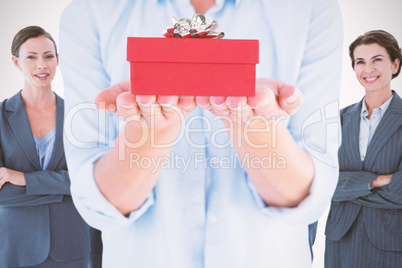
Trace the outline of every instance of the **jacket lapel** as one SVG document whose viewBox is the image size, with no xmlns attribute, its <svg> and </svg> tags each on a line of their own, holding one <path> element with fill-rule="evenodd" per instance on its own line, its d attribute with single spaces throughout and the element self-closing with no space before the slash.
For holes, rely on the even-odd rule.
<svg viewBox="0 0 402 268">
<path fill-rule="evenodd" d="M 345 145 L 345 150 L 348 154 L 348 159 L 350 160 L 350 164 L 353 170 L 361 170 L 363 166 L 360 156 L 359 145 L 359 138 L 360 120 L 360 116 L 362 102 L 356 104 L 353 109 L 347 112 L 343 116 L 343 121 L 342 128 L 349 130 L 341 133 L 343 134 L 342 141 L 344 147 Z"/>
<path fill-rule="evenodd" d="M 22 149 L 29 160 L 32 164 L 37 170 L 41 170 L 33 136 L 28 117 L 19 92 L 8 100 L 7 100 L 5 105 L 6 119 L 9 123 L 10 127 L 19 143 Z"/>
<path fill-rule="evenodd" d="M 56 134 L 54 146 L 51 159 L 49 163 L 48 169 L 51 170 L 56 170 L 57 166 L 57 165 L 64 154 L 63 137 L 63 132 L 64 106 L 64 102 L 62 98 L 61 98 L 56 94 L 55 93 L 57 102 L 56 121 Z"/>
<path fill-rule="evenodd" d="M 374 134 L 371 142 L 368 148 L 364 164 L 366 168 L 371 168 L 374 164 L 378 154 L 384 145 L 401 126 L 402 124 L 402 101 L 398 94 L 395 92 L 390 104 L 388 108 L 380 122 Z"/>
</svg>

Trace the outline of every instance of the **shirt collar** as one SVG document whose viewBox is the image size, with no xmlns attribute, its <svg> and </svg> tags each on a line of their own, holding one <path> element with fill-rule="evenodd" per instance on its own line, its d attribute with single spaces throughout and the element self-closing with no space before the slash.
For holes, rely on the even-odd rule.
<svg viewBox="0 0 402 268">
<path fill-rule="evenodd" d="M 379 110 L 381 117 L 382 117 L 385 112 L 388 108 L 393 97 L 393 94 L 390 98 L 379 107 L 373 110 L 373 112 L 377 110 Z M 365 102 L 365 96 L 362 102 L 361 117 L 367 117 L 368 113 L 367 108 Z"/>
</svg>

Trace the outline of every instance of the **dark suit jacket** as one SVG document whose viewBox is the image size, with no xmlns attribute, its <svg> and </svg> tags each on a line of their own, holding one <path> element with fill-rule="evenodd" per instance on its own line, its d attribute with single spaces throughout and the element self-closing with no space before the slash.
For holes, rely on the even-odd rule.
<svg viewBox="0 0 402 268">
<path fill-rule="evenodd" d="M 66 261 L 89 255 L 90 249 L 89 228 L 77 212 L 72 202 L 70 191 L 70 184 L 63 147 L 63 129 L 64 103 L 62 99 L 57 96 L 57 113 L 56 138 L 51 161 L 47 170 L 42 171 L 36 149 L 28 118 L 19 92 L 11 98 L 0 103 L 0 166 L 19 171 L 24 172 L 26 181 L 26 188 L 6 183 L 0 191 L 0 267 L 31 266 L 43 262 L 49 255 L 57 261 Z"/>
<path fill-rule="evenodd" d="M 327 239 L 339 241 L 351 227 L 357 217 L 362 217 L 367 234 L 372 244 L 381 250 L 402 251 L 402 100 L 394 91 L 394 96 L 388 108 L 380 122 L 368 147 L 366 156 L 363 162 L 360 160 L 359 145 L 360 111 L 361 113 L 362 102 L 344 108 L 341 112 L 342 136 L 342 144 L 338 153 L 340 170 L 339 181 L 332 200 L 331 207 L 327 222 L 326 231 Z M 368 184 L 381 174 L 393 174 L 391 183 L 382 187 L 369 191 Z"/>
</svg>

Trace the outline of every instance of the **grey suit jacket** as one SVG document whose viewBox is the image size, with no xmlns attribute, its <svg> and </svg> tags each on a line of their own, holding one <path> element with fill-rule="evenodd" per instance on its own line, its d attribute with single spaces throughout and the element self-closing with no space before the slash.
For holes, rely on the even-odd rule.
<svg viewBox="0 0 402 268">
<path fill-rule="evenodd" d="M 327 222 L 326 231 L 327 239 L 339 241 L 351 227 L 357 217 L 362 217 L 367 234 L 371 242 L 378 248 L 383 250 L 402 251 L 402 100 L 396 92 L 388 108 L 379 124 L 368 148 L 366 156 L 363 162 L 360 160 L 359 145 L 360 111 L 361 113 L 362 102 L 344 108 L 341 112 L 342 136 L 342 144 L 338 152 L 340 173 L 337 187 L 331 203 L 331 207 Z M 381 174 L 393 174 L 391 183 L 382 187 L 369 191 L 368 184 Z"/>
<path fill-rule="evenodd" d="M 64 100 L 57 96 L 57 113 L 56 138 L 51 161 L 47 170 L 42 171 L 36 150 L 35 144 L 26 111 L 19 92 L 11 98 L 0 103 L 0 167 L 5 167 L 25 173 L 26 187 L 21 187 L 6 183 L 0 191 L 0 267 L 8 267 L 31 266 L 41 263 L 49 256 L 58 261 L 66 261 L 89 255 L 90 249 L 89 228 L 77 212 L 72 202 L 70 191 L 70 184 L 64 152 L 63 143 L 63 132 Z"/>
</svg>

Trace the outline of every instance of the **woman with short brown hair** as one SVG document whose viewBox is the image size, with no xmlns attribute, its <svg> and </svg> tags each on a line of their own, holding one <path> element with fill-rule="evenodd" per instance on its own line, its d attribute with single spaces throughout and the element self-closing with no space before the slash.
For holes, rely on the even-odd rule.
<svg viewBox="0 0 402 268">
<path fill-rule="evenodd" d="M 402 259 L 402 101 L 398 94 L 391 89 L 391 80 L 400 74 L 402 57 L 401 50 L 395 38 L 385 31 L 378 30 L 368 32 L 356 39 L 349 48 L 352 65 L 358 80 L 365 90 L 365 96 L 360 102 L 347 107 L 341 110 L 342 138 L 342 144 L 338 153 L 340 174 L 338 184 L 332 202 L 326 228 L 326 239 L 325 266 L 329 268 L 357 267 L 372 268 L 384 267 L 391 268 L 401 267 Z"/>
</svg>

